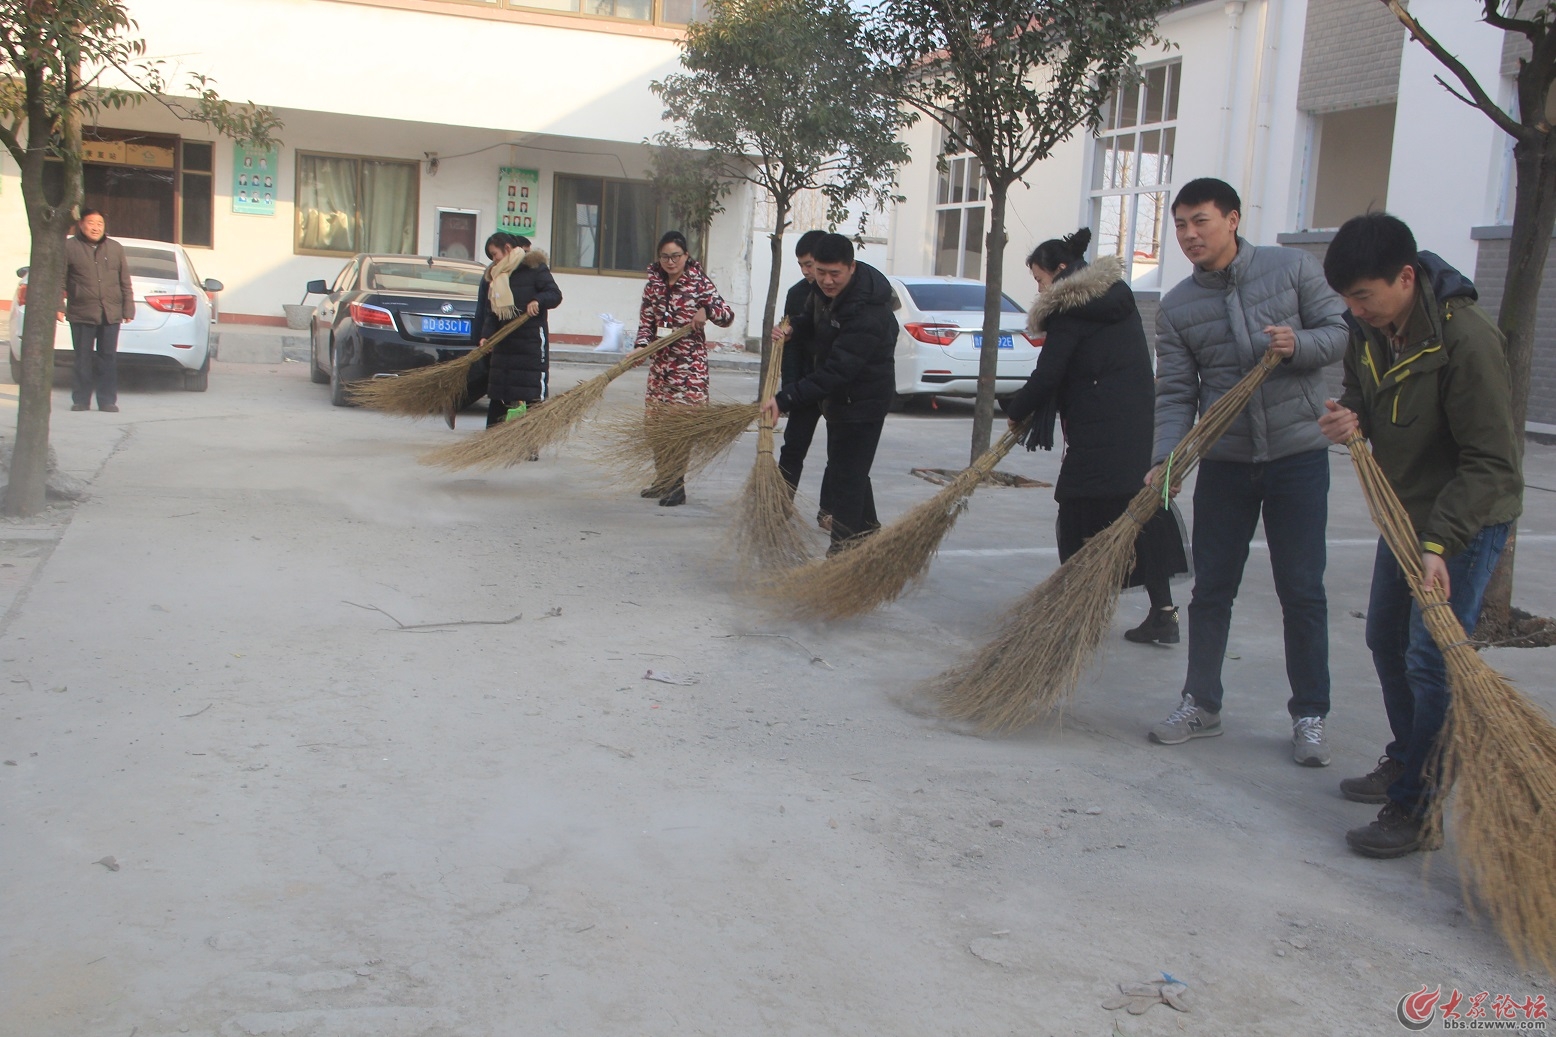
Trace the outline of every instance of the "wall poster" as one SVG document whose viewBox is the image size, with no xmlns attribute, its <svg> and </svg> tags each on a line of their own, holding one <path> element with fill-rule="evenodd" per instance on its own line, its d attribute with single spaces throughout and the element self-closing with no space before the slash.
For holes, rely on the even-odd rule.
<svg viewBox="0 0 1556 1037">
<path fill-rule="evenodd" d="M 499 173 L 496 231 L 525 236 L 533 241 L 537 235 L 537 220 L 539 204 L 539 171 L 512 167 L 500 167 Z"/>
<path fill-rule="evenodd" d="M 278 179 L 278 149 L 257 150 L 234 144 L 234 175 L 232 193 L 232 212 L 240 214 L 275 216 L 275 201 Z"/>
</svg>

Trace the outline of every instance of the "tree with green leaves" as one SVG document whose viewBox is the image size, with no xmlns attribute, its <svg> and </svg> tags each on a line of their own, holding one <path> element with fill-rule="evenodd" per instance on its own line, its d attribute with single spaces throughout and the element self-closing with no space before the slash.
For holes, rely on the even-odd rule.
<svg viewBox="0 0 1556 1037">
<path fill-rule="evenodd" d="M 208 77 L 193 75 L 187 85 L 188 98 L 172 98 L 162 62 L 145 58 L 145 42 L 136 37 L 137 27 L 123 0 L 0 0 L 0 140 L 20 167 L 22 194 L 31 237 L 27 305 L 23 325 L 17 430 L 2 510 L 12 516 L 35 514 L 44 506 L 53 366 L 54 324 L 63 294 L 65 241 L 83 200 L 82 121 L 109 109 L 127 108 L 153 97 L 180 118 L 200 122 L 229 137 L 267 147 L 280 124 L 268 109 L 235 105 L 220 98 Z M 61 162 L 63 187 L 55 197 L 45 187 L 46 162 Z"/>
<path fill-rule="evenodd" d="M 904 106 L 937 122 L 943 130 L 947 152 L 968 151 L 979 160 L 989 195 L 983 334 L 971 454 L 975 460 L 991 442 L 1003 279 L 1007 202 L 1010 188 L 1079 128 L 1098 129 L 1101 110 L 1121 80 L 1133 74 L 1135 52 L 1145 45 L 1160 44 L 1155 22 L 1170 0 L 874 0 L 865 17 L 870 45 L 886 66 L 897 70 L 891 88 Z"/>
<path fill-rule="evenodd" d="M 1556 80 L 1556 0 L 1473 0 L 1487 26 L 1523 37 L 1514 97 L 1514 112 L 1505 111 L 1466 66 L 1424 26 L 1415 19 L 1400 0 L 1382 0 L 1415 40 L 1442 64 L 1459 86 L 1458 90 L 1439 75 L 1437 82 L 1452 95 L 1483 113 L 1514 141 L 1515 189 L 1507 276 L 1497 321 L 1506 338 L 1515 428 L 1525 430 L 1540 293 L 1556 221 L 1556 107 L 1550 100 Z M 1500 563 L 1487 590 L 1478 633 L 1492 640 L 1513 636 L 1512 592 L 1516 533 L 1510 535 Z"/>
<path fill-rule="evenodd" d="M 763 356 L 765 369 L 783 265 L 782 241 L 797 194 L 817 190 L 828 199 L 828 219 L 834 226 L 848 220 L 849 203 L 864 200 L 882 209 L 891 200 L 896 170 L 909 156 L 897 133 L 912 119 L 881 87 L 880 72 L 863 48 L 860 21 L 846 0 L 709 0 L 706 18 L 691 25 L 682 45 L 682 71 L 650 86 L 664 102 L 672 128 L 657 139 L 662 146 L 707 152 L 703 175 L 713 182 L 748 182 L 771 196 L 776 210 L 771 244 L 771 267 L 763 320 Z"/>
</svg>

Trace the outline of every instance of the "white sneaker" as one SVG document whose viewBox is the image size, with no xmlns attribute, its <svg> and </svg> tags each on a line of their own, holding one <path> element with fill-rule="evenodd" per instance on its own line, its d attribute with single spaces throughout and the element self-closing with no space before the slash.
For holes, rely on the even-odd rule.
<svg viewBox="0 0 1556 1037">
<path fill-rule="evenodd" d="M 1180 744 L 1194 738 L 1219 736 L 1222 732 L 1219 713 L 1211 713 L 1196 705 L 1191 695 L 1185 694 L 1179 707 L 1161 723 L 1151 728 L 1148 734 L 1149 739 L 1157 744 L 1170 745 Z"/>
<path fill-rule="evenodd" d="M 1293 723 L 1293 759 L 1301 766 L 1318 767 L 1328 766 L 1331 761 L 1331 753 L 1324 736 L 1324 717 L 1316 716 L 1294 718 Z"/>
</svg>

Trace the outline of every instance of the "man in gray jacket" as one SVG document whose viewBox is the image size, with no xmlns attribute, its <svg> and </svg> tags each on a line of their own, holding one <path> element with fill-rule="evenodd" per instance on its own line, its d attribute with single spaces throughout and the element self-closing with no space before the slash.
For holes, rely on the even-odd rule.
<svg viewBox="0 0 1556 1037">
<path fill-rule="evenodd" d="M 105 219 L 98 210 L 84 209 L 78 222 L 78 232 L 66 241 L 66 319 L 70 323 L 74 353 L 73 411 L 88 411 L 95 391 L 100 411 L 118 412 L 116 358 L 120 324 L 133 319 L 135 306 L 130 270 L 122 245 L 106 236 Z"/>
<path fill-rule="evenodd" d="M 1196 269 L 1163 297 L 1157 317 L 1157 369 L 1154 462 L 1148 481 L 1170 463 L 1170 453 L 1202 413 L 1253 367 L 1267 348 L 1284 359 L 1199 467 L 1194 496 L 1193 560 L 1196 578 L 1189 610 L 1188 667 L 1180 707 L 1149 732 L 1151 741 L 1169 745 L 1221 734 L 1222 674 L 1233 605 L 1261 513 L 1276 590 L 1282 606 L 1294 760 L 1305 766 L 1326 766 L 1331 760 L 1323 728 L 1330 704 L 1326 597 L 1323 583 L 1329 480 L 1328 443 L 1317 427 L 1325 396 L 1322 368 L 1341 359 L 1348 340 L 1343 301 L 1328 287 L 1318 260 L 1300 250 L 1252 246 L 1237 235 L 1241 199 L 1224 181 L 1205 177 L 1188 183 L 1177 193 L 1172 209 L 1178 243 Z"/>
</svg>

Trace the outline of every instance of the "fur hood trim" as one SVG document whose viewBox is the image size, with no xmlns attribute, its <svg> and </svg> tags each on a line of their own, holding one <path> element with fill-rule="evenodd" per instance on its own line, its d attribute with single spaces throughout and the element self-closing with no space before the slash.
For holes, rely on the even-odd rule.
<svg viewBox="0 0 1556 1037">
<path fill-rule="evenodd" d="M 1041 292 L 1029 312 L 1028 334 L 1042 333 L 1047 319 L 1057 313 L 1073 310 L 1102 298 L 1113 285 L 1123 279 L 1123 265 L 1117 257 L 1105 256 L 1070 275 L 1053 282 L 1046 291 Z"/>
<path fill-rule="evenodd" d="M 544 251 L 537 248 L 531 248 L 525 255 L 520 265 L 529 268 L 539 268 L 537 267 L 548 265 L 548 256 Z"/>
</svg>

